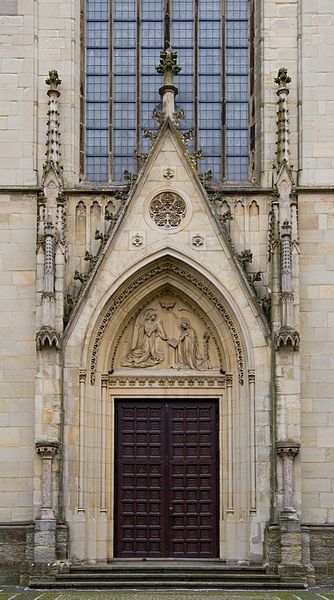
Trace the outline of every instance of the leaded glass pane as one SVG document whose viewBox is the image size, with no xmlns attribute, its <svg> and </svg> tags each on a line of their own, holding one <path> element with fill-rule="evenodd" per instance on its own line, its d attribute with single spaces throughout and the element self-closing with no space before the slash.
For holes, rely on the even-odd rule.
<svg viewBox="0 0 334 600">
<path fill-rule="evenodd" d="M 94 130 L 86 129 L 86 144 L 87 150 L 89 154 L 106 155 L 108 152 L 109 143 L 108 136 L 108 130 L 100 129 Z"/>
<path fill-rule="evenodd" d="M 248 25 L 247 21 L 228 21 L 226 28 L 226 39 L 228 47 L 248 47 Z"/>
<path fill-rule="evenodd" d="M 87 0 L 86 10 L 87 12 L 87 20 L 108 20 L 109 16 L 109 0 Z"/>
<path fill-rule="evenodd" d="M 119 20 L 125 21 L 129 20 L 133 20 L 136 10 L 136 0 L 123 0 L 114 3 L 114 18 L 116 23 L 118 19 Z"/>
<path fill-rule="evenodd" d="M 136 23 L 128 21 L 126 22 L 118 22 L 116 27 L 114 31 L 114 44 L 115 48 L 131 48 L 135 47 L 136 43 Z"/>
<path fill-rule="evenodd" d="M 115 102 L 121 102 L 125 100 L 129 102 L 135 102 L 136 98 L 136 76 L 126 76 L 115 75 L 113 81 L 113 97 Z"/>
<path fill-rule="evenodd" d="M 173 21 L 177 22 L 176 21 L 184 19 L 193 19 L 194 11 L 194 0 L 172 0 L 172 11 Z M 175 45 L 173 40 L 173 47 Z"/>
<path fill-rule="evenodd" d="M 248 128 L 248 105 L 244 103 L 226 103 L 226 119 L 227 127 L 230 128 L 240 129 L 241 128 Z"/>
<path fill-rule="evenodd" d="M 87 46 L 91 48 L 108 47 L 109 41 L 109 35 L 108 22 L 100 21 L 89 21 L 87 24 L 87 28 L 86 32 L 87 38 Z"/>
<path fill-rule="evenodd" d="M 248 151 L 248 129 L 240 130 L 236 130 L 230 129 L 232 130 L 227 130 L 226 135 L 226 146 L 227 154 L 236 156 L 241 155 L 247 155 Z"/>
<path fill-rule="evenodd" d="M 217 125 L 220 125 L 221 121 L 221 103 L 200 103 L 199 110 L 199 125 L 200 129 L 217 129 Z"/>
<path fill-rule="evenodd" d="M 109 161 L 108 157 L 92 156 L 87 156 L 86 161 L 86 176 L 88 180 L 93 181 L 108 181 L 108 163 Z"/>
<path fill-rule="evenodd" d="M 216 47 L 221 48 L 221 25 L 220 21 L 201 21 L 199 25 L 199 45 L 206 47 Z"/>
<path fill-rule="evenodd" d="M 226 51 L 226 69 L 228 74 L 238 74 L 243 75 L 248 74 L 248 49 L 240 49 L 228 48 Z"/>
<path fill-rule="evenodd" d="M 135 49 L 114 49 L 114 74 L 136 74 L 136 53 Z"/>
<path fill-rule="evenodd" d="M 163 32 L 162 34 L 163 28 L 162 22 L 154 22 L 154 24 L 151 22 L 142 22 L 142 46 L 149 48 L 157 47 L 160 51 L 162 46 Z"/>
<path fill-rule="evenodd" d="M 104 128 L 108 129 L 109 125 L 109 103 L 87 103 L 86 112 L 86 126 L 93 129 Z"/>
<path fill-rule="evenodd" d="M 237 156 L 239 157 L 227 157 L 226 161 L 227 167 L 227 179 L 233 181 L 246 181 L 248 178 L 248 157 L 243 157 Z"/>
<path fill-rule="evenodd" d="M 226 0 L 226 19 L 248 19 L 248 0 Z"/>
<path fill-rule="evenodd" d="M 101 75 L 101 74 L 108 75 L 109 71 L 109 49 L 87 49 L 86 56 L 86 70 L 87 74 L 92 75 L 96 74 Z"/>
<path fill-rule="evenodd" d="M 109 98 L 109 78 L 104 76 L 87 76 L 86 85 L 86 100 L 89 102 L 107 102 Z"/>
<path fill-rule="evenodd" d="M 124 130 L 115 129 L 113 136 L 114 152 L 114 156 L 126 156 L 133 157 L 134 155 L 136 145 L 135 140 L 136 135 L 136 131 L 128 129 L 124 133 Z"/>
<path fill-rule="evenodd" d="M 163 13 L 163 0 L 141 0 L 141 17 L 143 21 L 162 21 Z"/>
<path fill-rule="evenodd" d="M 203 172 L 210 170 L 213 172 L 215 180 L 219 180 L 221 177 L 221 157 L 213 156 L 206 154 L 204 158 L 200 162 L 200 171 Z"/>
<path fill-rule="evenodd" d="M 194 28 L 193 21 L 177 21 L 173 23 L 173 33 L 172 37 L 173 41 L 173 48 L 177 49 L 182 48 L 192 48 L 194 43 Z"/>
<path fill-rule="evenodd" d="M 207 73 L 216 74 L 220 76 L 221 72 L 221 49 L 219 48 L 214 49 L 212 48 L 205 49 L 201 49 L 199 56 L 199 70 L 202 74 Z"/>
<path fill-rule="evenodd" d="M 128 156 L 114 156 L 113 161 L 113 179 L 117 181 L 123 181 L 123 174 L 125 170 L 128 170 L 135 173 L 137 167 L 134 157 Z"/>
<path fill-rule="evenodd" d="M 214 20 L 220 17 L 221 7 L 221 0 L 200 0 L 198 6 L 199 20 Z"/>
<path fill-rule="evenodd" d="M 193 76 L 191 75 L 184 75 L 180 74 L 178 78 L 178 87 L 180 91 L 180 97 L 179 101 L 180 103 L 182 98 L 182 102 L 192 102 L 193 100 L 193 96 L 194 92 L 193 87 Z"/>
<path fill-rule="evenodd" d="M 248 102 L 248 76 L 232 76 L 228 75 L 226 78 L 226 99 L 233 101 L 243 101 Z"/>
</svg>

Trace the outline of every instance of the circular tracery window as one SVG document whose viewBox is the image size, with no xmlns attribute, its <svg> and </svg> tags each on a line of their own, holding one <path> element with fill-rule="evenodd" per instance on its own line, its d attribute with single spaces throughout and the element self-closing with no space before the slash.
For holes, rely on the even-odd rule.
<svg viewBox="0 0 334 600">
<path fill-rule="evenodd" d="M 166 229 L 170 229 L 178 227 L 182 222 L 186 215 L 186 203 L 177 193 L 171 192 L 162 192 L 153 198 L 150 205 L 149 212 L 151 218 L 157 226 Z"/>
</svg>

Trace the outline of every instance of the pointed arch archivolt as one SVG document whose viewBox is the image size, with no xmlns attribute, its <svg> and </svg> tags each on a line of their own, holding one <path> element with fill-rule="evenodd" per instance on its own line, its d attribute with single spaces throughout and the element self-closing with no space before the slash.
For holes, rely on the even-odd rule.
<svg viewBox="0 0 334 600">
<path fill-rule="evenodd" d="M 160 258 L 144 266 L 126 280 L 110 298 L 96 324 L 91 338 L 89 354 L 89 375 L 91 384 L 95 384 L 96 372 L 104 372 L 112 366 L 118 343 L 129 321 L 133 320 L 140 309 L 148 305 L 162 293 L 167 291 L 183 297 L 206 323 L 211 332 L 213 342 L 216 348 L 219 359 L 219 368 L 236 373 L 239 383 L 244 383 L 246 369 L 253 362 L 248 360 L 252 352 L 250 346 L 246 343 L 241 331 L 240 323 L 222 293 L 201 273 L 196 269 L 173 256 L 169 255 Z"/>
</svg>

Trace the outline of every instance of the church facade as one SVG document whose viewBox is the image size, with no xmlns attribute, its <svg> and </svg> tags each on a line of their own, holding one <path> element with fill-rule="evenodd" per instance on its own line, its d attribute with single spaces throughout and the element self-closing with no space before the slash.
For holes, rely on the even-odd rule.
<svg viewBox="0 0 334 600">
<path fill-rule="evenodd" d="M 247 9 L 249 117 L 247 128 L 247 164 L 241 151 L 229 156 L 229 131 L 234 131 L 224 111 L 224 134 L 218 158 L 207 141 L 206 171 L 200 167 L 201 103 L 194 112 L 196 142 L 181 123 L 188 115 L 177 102 L 181 90 L 182 49 L 171 50 L 169 29 L 173 8 L 164 3 L 165 49 L 160 52 L 157 80 L 150 78 L 150 93 L 155 97 L 151 128 L 142 128 L 146 152 L 137 150 L 135 170 L 125 170 L 123 179 L 100 175 L 117 171 L 131 144 L 131 131 L 115 127 L 115 163 L 110 167 L 111 146 L 97 156 L 89 132 L 89 94 L 85 95 L 85 64 L 91 48 L 85 44 L 92 2 L 73 0 L 5 0 L 0 7 L 2 25 L 0 183 L 1 217 L 1 392 L 0 581 L 7 582 L 53 576 L 74 566 L 107 565 L 118 559 L 220 560 L 232 565 L 265 565 L 268 572 L 310 584 L 333 581 L 334 513 L 334 339 L 334 113 L 332 9 L 327 0 L 288 0 L 236 1 L 234 6 Z M 218 4 L 229 10 L 229 0 Z"/>
</svg>

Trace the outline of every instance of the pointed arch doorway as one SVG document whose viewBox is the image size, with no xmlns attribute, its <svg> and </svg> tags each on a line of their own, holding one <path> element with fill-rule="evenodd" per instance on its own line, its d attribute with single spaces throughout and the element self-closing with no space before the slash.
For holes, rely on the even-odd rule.
<svg viewBox="0 0 334 600">
<path fill-rule="evenodd" d="M 115 490 L 115 556 L 121 558 L 215 558 L 219 555 L 218 532 L 219 511 L 218 506 L 218 401 L 211 399 L 195 399 L 173 398 L 167 399 L 137 398 L 116 401 Z"/>
</svg>

